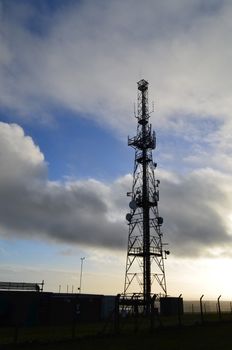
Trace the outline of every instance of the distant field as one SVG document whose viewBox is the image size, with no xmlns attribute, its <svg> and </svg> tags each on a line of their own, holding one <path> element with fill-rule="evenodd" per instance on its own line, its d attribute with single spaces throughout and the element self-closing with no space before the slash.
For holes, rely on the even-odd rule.
<svg viewBox="0 0 232 350">
<path fill-rule="evenodd" d="M 53 343 L 41 344 L 32 343 L 27 345 L 22 345 L 14 346 L 11 344 L 3 349 L 12 350 L 18 349 L 27 350 L 72 350 L 76 349 L 81 350 L 99 349 L 120 350 L 152 349 L 157 350 L 216 350 L 231 350 L 232 346 L 232 341 L 231 337 L 232 331 L 232 323 L 223 323 L 219 324 L 213 323 L 213 324 L 201 326 L 181 327 L 176 327 L 160 329 L 156 329 L 152 334 L 147 331 L 142 331 L 135 334 L 126 335 L 126 334 L 110 336 L 100 337 L 84 338 L 79 340 Z"/>
</svg>

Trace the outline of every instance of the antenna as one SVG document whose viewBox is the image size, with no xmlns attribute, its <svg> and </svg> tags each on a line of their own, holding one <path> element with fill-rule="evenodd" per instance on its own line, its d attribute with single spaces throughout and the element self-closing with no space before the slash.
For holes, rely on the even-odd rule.
<svg viewBox="0 0 232 350">
<path fill-rule="evenodd" d="M 163 250 L 162 234 L 161 227 L 163 223 L 163 219 L 159 214 L 158 206 L 159 196 L 159 187 L 160 181 L 155 179 L 155 170 L 157 163 L 153 161 L 152 151 L 156 148 L 156 137 L 149 122 L 150 115 L 148 105 L 148 82 L 143 79 L 137 83 L 138 89 L 137 112 L 137 132 L 136 136 L 128 139 L 128 145 L 132 147 L 135 151 L 135 157 L 132 190 L 126 194 L 130 194 L 131 200 L 129 204 L 130 212 L 126 216 L 129 228 L 127 257 L 125 278 L 124 293 L 125 298 L 131 293 L 139 293 L 141 298 L 145 313 L 149 315 L 151 308 L 151 303 L 153 282 L 157 281 L 154 291 L 156 295 L 162 295 L 167 296 L 167 290 L 164 264 L 164 260 L 170 252 L 167 250 Z"/>
<path fill-rule="evenodd" d="M 137 118 L 136 111 L 136 107 L 134 102 L 134 117 Z"/>
<path fill-rule="evenodd" d="M 153 113 L 154 111 L 154 101 L 152 101 L 152 109 L 150 113 Z"/>
</svg>

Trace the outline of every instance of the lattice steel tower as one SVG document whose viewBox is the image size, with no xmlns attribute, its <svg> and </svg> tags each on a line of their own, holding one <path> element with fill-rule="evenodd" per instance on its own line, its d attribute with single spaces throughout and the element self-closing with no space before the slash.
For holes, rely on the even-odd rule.
<svg viewBox="0 0 232 350">
<path fill-rule="evenodd" d="M 131 293 L 140 293 L 147 312 L 150 308 L 150 302 L 152 294 L 152 285 L 154 281 L 158 282 L 154 294 L 167 295 L 167 290 L 164 265 L 164 260 L 169 253 L 169 251 L 163 249 L 162 236 L 161 227 L 163 223 L 163 218 L 159 216 L 158 206 L 159 196 L 159 185 L 160 181 L 155 179 L 155 169 L 157 164 L 153 162 L 152 150 L 156 148 L 156 137 L 149 120 L 150 117 L 148 107 L 148 82 L 141 79 L 138 83 L 138 96 L 136 117 L 138 121 L 137 128 L 137 135 L 132 138 L 128 138 L 128 145 L 135 149 L 135 155 L 133 179 L 132 191 L 126 194 L 132 198 L 129 204 L 130 212 L 125 216 L 128 222 L 129 228 L 128 246 L 125 278 L 124 295 L 128 295 Z"/>
</svg>

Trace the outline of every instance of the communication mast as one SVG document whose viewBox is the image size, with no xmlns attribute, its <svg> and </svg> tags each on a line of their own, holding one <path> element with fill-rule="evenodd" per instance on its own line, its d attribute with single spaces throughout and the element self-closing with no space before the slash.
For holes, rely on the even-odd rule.
<svg viewBox="0 0 232 350">
<path fill-rule="evenodd" d="M 150 116 L 148 108 L 148 82 L 143 79 L 137 83 L 138 88 L 137 112 L 135 115 L 137 119 L 137 135 L 132 138 L 128 138 L 128 145 L 134 148 L 135 152 L 135 156 L 132 191 L 126 194 L 131 198 L 129 205 L 130 211 L 126 216 L 129 227 L 129 231 L 127 257 L 125 278 L 124 293 L 125 296 L 131 293 L 140 295 L 146 312 L 149 313 L 152 294 L 167 296 L 167 290 L 164 264 L 164 260 L 170 251 L 164 249 L 164 245 L 162 242 L 162 235 L 161 227 L 163 223 L 163 219 L 159 214 L 158 206 L 159 198 L 159 187 L 160 181 L 155 179 L 155 169 L 157 165 L 153 160 L 152 152 L 156 146 L 156 137 L 149 120 Z M 152 292 L 152 285 L 156 281 L 156 286 L 155 293 Z"/>
</svg>

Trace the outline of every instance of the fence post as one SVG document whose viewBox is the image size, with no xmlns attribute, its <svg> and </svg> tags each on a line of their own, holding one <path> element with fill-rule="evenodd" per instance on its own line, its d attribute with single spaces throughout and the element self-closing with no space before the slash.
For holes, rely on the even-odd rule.
<svg viewBox="0 0 232 350">
<path fill-rule="evenodd" d="M 203 294 L 200 298 L 200 307 L 201 319 L 202 325 L 204 323 L 204 319 L 203 310 L 202 300 L 204 296 Z"/>
<path fill-rule="evenodd" d="M 151 299 L 151 316 L 150 323 L 150 327 L 151 333 L 154 329 L 154 323 L 155 309 L 155 305 L 156 295 L 155 293 Z"/>
<path fill-rule="evenodd" d="M 220 295 L 217 300 L 218 310 L 219 319 L 221 320 L 222 316 L 221 318 L 221 312 L 220 301 L 221 295 Z"/>
<path fill-rule="evenodd" d="M 180 327 L 182 325 L 181 316 L 180 299 L 181 301 L 182 294 L 180 294 L 178 298 L 178 323 Z"/>
<path fill-rule="evenodd" d="M 133 313 L 132 313 L 134 320 L 134 332 L 137 333 L 138 331 L 138 317 L 139 313 L 138 308 L 138 301 L 136 298 L 133 303 Z"/>
<path fill-rule="evenodd" d="M 15 344 L 18 343 L 19 328 L 18 324 L 17 323 L 14 327 L 14 332 L 13 341 Z"/>
<path fill-rule="evenodd" d="M 115 299 L 115 307 L 114 322 L 114 329 L 116 334 L 120 333 L 119 332 L 119 325 L 120 327 L 119 320 L 119 310 L 120 296 L 122 295 L 118 294 L 117 295 Z"/>
<path fill-rule="evenodd" d="M 20 312 L 19 308 L 16 308 L 15 311 L 13 329 L 13 341 L 15 344 L 18 343 L 19 337 L 19 330 L 23 323 L 22 320 L 20 313 Z"/>
<path fill-rule="evenodd" d="M 41 292 L 43 292 L 44 284 L 44 280 L 42 280 L 41 287 Z"/>
<path fill-rule="evenodd" d="M 74 339 L 76 334 L 75 335 L 76 331 L 76 323 L 77 313 L 76 298 L 73 300 L 72 311 L 72 339 Z"/>
</svg>

